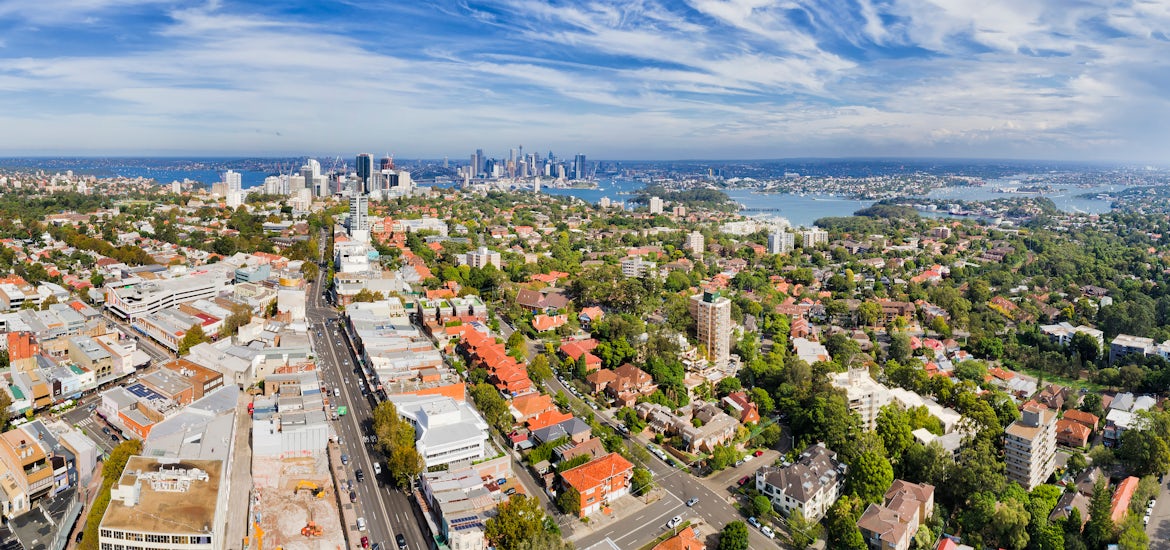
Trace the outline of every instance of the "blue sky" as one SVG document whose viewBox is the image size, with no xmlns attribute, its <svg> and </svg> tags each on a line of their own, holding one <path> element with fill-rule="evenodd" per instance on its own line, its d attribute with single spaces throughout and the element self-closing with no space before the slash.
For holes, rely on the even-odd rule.
<svg viewBox="0 0 1170 550">
<path fill-rule="evenodd" d="M 567 155 L 582 151 L 593 158 L 630 159 L 922 156 L 1164 161 L 1170 138 L 1170 2 L 1159 0 L 621 0 L 346 1 L 174 2 L 163 0 L 0 0 L 0 155 L 51 154 L 344 154 L 365 151 L 408 158 L 464 157 L 478 146 L 498 156 L 515 146 Z"/>
</svg>

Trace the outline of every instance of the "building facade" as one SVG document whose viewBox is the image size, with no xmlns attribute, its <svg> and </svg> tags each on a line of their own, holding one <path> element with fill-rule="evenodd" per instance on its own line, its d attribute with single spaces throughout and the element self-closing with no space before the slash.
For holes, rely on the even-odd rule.
<svg viewBox="0 0 1170 550">
<path fill-rule="evenodd" d="M 691 297 L 688 303 L 691 315 L 695 318 L 697 326 L 697 334 L 699 342 L 706 347 L 709 360 L 718 367 L 724 366 L 728 363 L 730 355 L 731 321 L 731 302 L 729 298 L 721 296 L 716 292 L 706 292 Z"/>
<path fill-rule="evenodd" d="M 1023 409 L 1021 418 L 1007 427 L 1005 431 L 1004 451 L 1007 477 L 1010 481 L 1015 481 L 1029 491 L 1038 485 L 1045 482 L 1055 469 L 1056 433 L 1056 412 L 1043 407 L 1028 406 Z"/>
</svg>

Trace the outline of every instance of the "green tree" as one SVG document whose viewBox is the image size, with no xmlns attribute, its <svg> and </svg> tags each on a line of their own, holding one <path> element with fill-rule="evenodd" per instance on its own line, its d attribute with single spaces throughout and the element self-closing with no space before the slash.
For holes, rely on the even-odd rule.
<svg viewBox="0 0 1170 550">
<path fill-rule="evenodd" d="M 857 309 L 858 322 L 863 326 L 873 326 L 877 324 L 880 318 L 882 310 L 880 305 L 876 302 L 871 301 L 867 301 L 860 304 Z"/>
<path fill-rule="evenodd" d="M 905 411 L 899 405 L 891 404 L 881 409 L 876 420 L 876 431 L 881 437 L 889 457 L 902 457 L 905 451 L 915 440 Z"/>
<path fill-rule="evenodd" d="M 748 550 L 749 544 L 748 530 L 746 524 L 741 521 L 732 521 L 727 524 L 720 533 L 719 539 L 718 550 Z"/>
<path fill-rule="evenodd" d="M 570 487 L 561 491 L 555 499 L 555 503 L 560 511 L 565 514 L 575 516 L 580 514 L 581 504 L 580 493 L 576 488 Z"/>
<path fill-rule="evenodd" d="M 779 442 L 783 435 L 783 431 L 779 425 L 774 423 L 768 425 L 761 429 L 754 439 L 753 443 L 766 448 L 773 448 Z"/>
<path fill-rule="evenodd" d="M 487 520 L 485 527 L 485 537 L 491 545 L 497 548 L 508 550 L 525 547 L 539 532 L 547 530 L 544 513 L 538 499 L 520 494 L 515 494 L 510 497 L 508 501 L 500 505 L 497 510 L 497 515 Z"/>
<path fill-rule="evenodd" d="M 992 515 L 989 527 L 995 540 L 999 541 L 998 546 L 1008 548 L 1023 548 L 1027 545 L 1029 538 L 1027 528 L 1030 519 L 1030 515 L 1022 502 L 1015 500 L 1008 500 L 999 503 Z"/>
<path fill-rule="evenodd" d="M 528 352 L 527 345 L 527 341 L 525 337 L 521 332 L 517 330 L 512 333 L 508 338 L 505 345 L 509 355 L 515 358 L 519 361 L 524 361 L 527 357 Z"/>
<path fill-rule="evenodd" d="M 1137 514 L 1131 513 L 1126 518 L 1121 525 L 1117 543 L 1121 550 L 1144 550 L 1149 548 L 1149 540 L 1141 520 Z"/>
<path fill-rule="evenodd" d="M 839 498 L 827 512 L 825 520 L 826 534 L 829 548 L 848 550 L 865 550 L 867 546 L 857 524 L 863 512 L 863 503 L 856 497 L 846 495 Z"/>
<path fill-rule="evenodd" d="M 910 357 L 913 350 L 911 348 L 910 336 L 903 332 L 897 332 L 890 335 L 890 342 L 888 350 L 889 359 L 896 361 L 899 363 L 905 363 Z"/>
<path fill-rule="evenodd" d="M 201 343 L 210 341 L 203 331 L 202 326 L 198 323 L 194 323 L 186 332 L 178 344 L 178 355 L 186 355 L 191 348 Z"/>
<path fill-rule="evenodd" d="M 739 457 L 738 453 L 733 446 L 727 445 L 717 445 L 713 450 L 708 464 L 713 471 L 719 471 L 734 463 Z"/>
<path fill-rule="evenodd" d="M 753 515 L 761 518 L 768 517 L 773 512 L 771 501 L 766 495 L 758 494 L 752 498 L 752 505 Z"/>
<path fill-rule="evenodd" d="M 142 445 L 141 440 L 131 439 L 120 443 L 112 449 L 102 468 L 102 484 L 85 520 L 84 535 L 82 540 L 76 547 L 80 550 L 98 550 L 99 527 L 110 501 L 110 492 L 114 484 L 119 481 L 126 464 L 130 457 L 141 453 Z"/>
<path fill-rule="evenodd" d="M 232 313 L 226 318 L 225 318 L 220 330 L 221 337 L 228 337 L 238 335 L 239 328 L 251 322 L 252 316 L 252 310 L 246 305 L 238 304 L 232 307 Z"/>
<path fill-rule="evenodd" d="M 0 433 L 7 432 L 10 428 L 12 399 L 8 392 L 0 389 Z"/>
<path fill-rule="evenodd" d="M 653 475 L 648 469 L 640 467 L 635 467 L 633 473 L 632 480 L 631 493 L 637 496 L 643 495 L 654 486 Z"/>
<path fill-rule="evenodd" d="M 788 518 L 788 531 L 790 545 L 798 550 L 803 550 L 812 544 L 820 535 L 821 527 L 818 522 L 807 519 L 799 509 L 794 509 L 790 514 Z"/>
<path fill-rule="evenodd" d="M 302 266 L 301 271 L 305 280 L 310 283 L 315 282 L 319 274 L 319 268 L 318 264 L 312 261 L 306 261 Z"/>
<path fill-rule="evenodd" d="M 856 496 L 864 503 L 877 503 L 881 501 L 885 493 L 890 487 L 893 481 L 893 470 L 888 460 L 881 454 L 875 451 L 866 451 L 859 455 L 855 461 L 849 466 L 849 474 L 846 480 L 846 491 L 850 494 Z"/>
<path fill-rule="evenodd" d="M 1086 524 L 1083 531 L 1084 541 L 1087 547 L 1094 550 L 1100 550 L 1113 541 L 1116 527 L 1111 516 L 1111 493 L 1104 477 L 1095 484 L 1089 507 L 1089 520 Z"/>
<path fill-rule="evenodd" d="M 548 357 L 544 354 L 537 354 L 528 365 L 528 371 L 531 379 L 538 382 L 551 378 L 553 376 Z"/>
<path fill-rule="evenodd" d="M 389 401 L 378 403 L 373 412 L 373 425 L 375 433 L 378 437 L 378 445 L 387 458 L 387 472 L 399 487 L 409 486 L 411 480 L 421 472 L 424 465 L 423 459 L 416 449 L 416 429 L 408 422 L 399 416 L 393 403 Z"/>
<path fill-rule="evenodd" d="M 997 452 L 989 439 L 982 437 L 975 437 L 968 441 L 960 450 L 958 459 L 949 483 L 944 487 L 944 492 L 949 493 L 950 502 L 961 502 L 965 496 L 981 491 L 997 493 L 1005 487 L 1005 465 L 998 457 Z"/>
<path fill-rule="evenodd" d="M 743 388 L 740 380 L 733 376 L 729 376 L 720 380 L 716 386 L 716 391 L 720 397 L 724 397 L 731 393 L 738 391 Z"/>
</svg>

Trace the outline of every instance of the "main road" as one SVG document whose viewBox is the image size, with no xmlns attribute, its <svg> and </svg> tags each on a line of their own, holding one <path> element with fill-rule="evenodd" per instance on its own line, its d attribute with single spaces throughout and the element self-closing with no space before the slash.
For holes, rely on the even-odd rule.
<svg viewBox="0 0 1170 550">
<path fill-rule="evenodd" d="M 380 477 L 374 473 L 374 462 L 383 460 L 381 454 L 371 449 L 362 439 L 373 433 L 371 404 L 360 388 L 360 376 L 353 371 L 357 362 L 334 308 L 328 305 L 323 298 L 325 276 L 320 276 L 309 288 L 310 295 L 307 300 L 306 316 L 310 323 L 310 335 L 315 351 L 321 377 L 329 389 L 331 405 L 348 407 L 348 413 L 334 422 L 342 453 L 348 456 L 347 470 L 358 498 L 357 516 L 366 518 L 367 531 L 361 534 L 369 537 L 371 543 L 380 543 L 385 550 L 396 548 L 395 535 L 402 534 L 406 537 L 408 548 L 422 550 L 431 548 L 430 539 L 421 528 L 409 495 L 394 488 L 385 470 Z M 363 471 L 365 482 L 358 482 L 355 475 L 358 469 Z M 341 396 L 333 395 L 335 387 Z"/>
</svg>

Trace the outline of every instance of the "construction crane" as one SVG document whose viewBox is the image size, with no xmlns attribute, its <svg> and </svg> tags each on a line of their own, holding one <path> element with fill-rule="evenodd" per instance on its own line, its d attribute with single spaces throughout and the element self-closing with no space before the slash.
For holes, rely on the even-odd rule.
<svg viewBox="0 0 1170 550">
<path fill-rule="evenodd" d="M 300 480 L 294 490 L 294 496 L 302 489 L 310 490 L 313 495 L 314 496 L 319 499 L 324 498 L 325 494 L 325 490 L 317 485 L 318 484 L 305 480 Z"/>
</svg>

